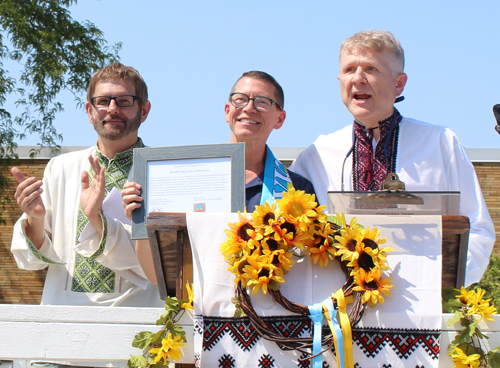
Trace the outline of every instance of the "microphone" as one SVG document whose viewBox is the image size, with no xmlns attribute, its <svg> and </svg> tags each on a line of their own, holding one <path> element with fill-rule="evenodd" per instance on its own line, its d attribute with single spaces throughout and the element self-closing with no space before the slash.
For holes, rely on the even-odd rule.
<svg viewBox="0 0 500 368">
<path fill-rule="evenodd" d="M 497 104 L 493 106 L 493 112 L 497 123 L 495 127 L 495 129 L 499 135 L 500 133 L 500 104 Z"/>
</svg>

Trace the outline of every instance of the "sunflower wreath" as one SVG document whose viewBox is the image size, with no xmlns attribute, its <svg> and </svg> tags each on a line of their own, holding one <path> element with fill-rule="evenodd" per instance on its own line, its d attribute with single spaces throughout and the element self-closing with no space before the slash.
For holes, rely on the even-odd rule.
<svg viewBox="0 0 500 368">
<path fill-rule="evenodd" d="M 309 307 L 288 300 L 280 291 L 281 284 L 285 283 L 285 276 L 296 262 L 294 258 L 308 255 L 310 261 L 322 267 L 335 260 L 339 263 L 346 277 L 346 282 L 332 297 L 333 305 L 339 310 L 343 335 L 345 330 L 349 330 L 359 322 L 367 305 L 371 307 L 384 303 L 384 295 L 391 296 L 389 289 L 393 289 L 392 278 L 382 278 L 382 271 L 389 268 L 386 261 L 387 253 L 394 249 L 380 247 L 387 239 L 380 239 L 380 230 L 362 227 L 354 217 L 347 225 L 344 214 L 328 217 L 322 212 L 327 206 L 318 206 L 314 196 L 292 188 L 287 192 L 283 193 L 283 197 L 271 205 L 267 202 L 257 207 L 250 218 L 244 213 L 239 213 L 239 222 L 228 224 L 230 229 L 226 230 L 227 238 L 219 249 L 230 266 L 228 270 L 235 274 L 235 302 L 237 309 L 235 316 L 247 315 L 256 330 L 263 338 L 276 343 L 282 350 L 295 350 L 306 352 L 313 347 L 313 337 L 289 338 L 273 331 L 254 310 L 249 291 L 254 294 L 260 291 L 265 294 L 269 293 L 275 301 L 286 309 L 299 315 L 310 316 Z M 331 333 L 321 333 L 321 344 L 324 348 L 320 353 L 333 348 L 337 351 L 336 338 L 330 321 Z M 347 304 L 353 304 L 347 314 Z"/>
</svg>

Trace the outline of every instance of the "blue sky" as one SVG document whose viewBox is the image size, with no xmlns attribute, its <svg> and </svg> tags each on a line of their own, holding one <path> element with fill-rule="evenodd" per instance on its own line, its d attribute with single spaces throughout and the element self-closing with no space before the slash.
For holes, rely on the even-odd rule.
<svg viewBox="0 0 500 368">
<path fill-rule="evenodd" d="M 244 71 L 263 70 L 274 76 L 284 88 L 287 118 L 283 127 L 271 135 L 269 144 L 274 147 L 305 147 L 312 143 L 318 135 L 333 132 L 350 123 L 352 118 L 341 102 L 338 79 L 338 49 L 344 39 L 363 29 L 388 29 L 399 39 L 405 51 L 408 82 L 403 94 L 406 100 L 396 106 L 403 115 L 451 128 L 468 148 L 497 148 L 500 143 L 500 137 L 494 130 L 495 121 L 491 106 L 500 102 L 499 85 L 499 1 L 337 1 L 242 1 L 98 0 L 81 0 L 70 8 L 73 18 L 80 21 L 89 20 L 102 30 L 109 43 L 123 42 L 121 61 L 138 69 L 148 85 L 152 109 L 148 119 L 140 129 L 140 135 L 148 146 L 164 146 L 228 142 L 230 134 L 224 115 L 224 106 L 233 83 Z M 56 118 L 56 127 L 64 138 L 62 145 L 82 146 L 95 144 L 96 135 L 83 109 L 78 110 L 69 95 L 62 97 L 66 111 Z M 38 142 L 35 136 L 18 143 L 31 146 Z"/>
</svg>

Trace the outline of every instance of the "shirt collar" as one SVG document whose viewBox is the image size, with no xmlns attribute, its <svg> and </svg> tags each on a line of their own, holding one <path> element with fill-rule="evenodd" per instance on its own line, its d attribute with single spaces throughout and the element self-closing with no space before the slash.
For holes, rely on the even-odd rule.
<svg viewBox="0 0 500 368">
<path fill-rule="evenodd" d="M 142 141 L 139 137 L 137 143 L 128 149 L 122 152 L 117 153 L 114 158 L 110 160 L 110 159 L 103 154 L 99 149 L 97 144 L 97 142 L 95 146 L 96 152 L 96 157 L 98 157 L 100 162 L 104 162 L 106 167 L 109 162 L 113 160 L 123 162 L 121 163 L 129 162 L 131 163 L 133 159 L 133 150 L 136 148 L 141 148 L 145 147 L 145 146 Z"/>
</svg>

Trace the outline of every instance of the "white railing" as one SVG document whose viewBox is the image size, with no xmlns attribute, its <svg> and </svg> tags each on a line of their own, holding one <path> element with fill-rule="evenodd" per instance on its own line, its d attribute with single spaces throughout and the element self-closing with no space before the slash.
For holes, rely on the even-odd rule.
<svg viewBox="0 0 500 368">
<path fill-rule="evenodd" d="M 0 305 L 0 360 L 22 360 L 85 361 L 103 362 L 120 361 L 125 365 L 130 356 L 140 354 L 140 350 L 132 347 L 133 337 L 140 331 L 157 331 L 156 320 L 166 311 L 162 308 L 95 307 L 87 307 L 19 305 Z M 446 314 L 443 317 L 443 330 L 441 341 L 440 368 L 453 368 L 453 364 L 446 354 L 446 348 L 456 333 L 460 326 L 447 327 L 446 322 L 451 316 Z M 180 319 L 189 341 L 183 351 L 184 355 L 180 363 L 193 363 L 193 328 L 191 316 L 187 313 Z M 500 343 L 500 314 L 492 321 L 483 321 L 480 325 L 483 332 L 491 338 L 486 342 L 492 348 L 496 348 Z"/>
<path fill-rule="evenodd" d="M 130 356 L 141 354 L 140 350 L 131 346 L 135 335 L 142 331 L 158 331 L 155 321 L 166 311 L 162 308 L 95 307 L 69 306 L 6 305 L 0 305 L 0 360 L 43 360 L 66 361 L 93 361 L 98 362 L 123 361 L 125 366 Z M 193 336 L 193 325 L 191 316 L 187 313 L 180 319 L 180 324 L 184 327 L 187 336 Z M 191 338 L 184 349 L 183 362 L 188 363 L 193 361 L 193 343 Z"/>
</svg>

